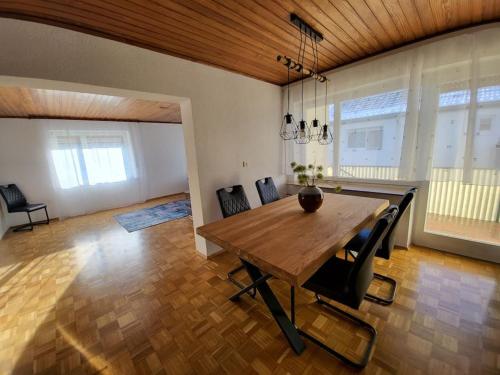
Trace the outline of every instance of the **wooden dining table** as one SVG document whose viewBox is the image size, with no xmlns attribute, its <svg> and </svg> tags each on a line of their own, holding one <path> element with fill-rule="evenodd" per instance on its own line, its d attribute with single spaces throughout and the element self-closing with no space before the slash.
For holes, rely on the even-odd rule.
<svg viewBox="0 0 500 375">
<path fill-rule="evenodd" d="M 291 196 L 271 203 L 197 228 L 197 233 L 206 239 L 237 255 L 242 262 L 265 303 L 293 349 L 299 355 L 305 347 L 294 321 L 294 312 L 291 321 L 285 312 L 267 282 L 270 276 L 286 281 L 293 288 L 301 286 L 329 259 L 345 246 L 361 229 L 369 224 L 389 206 L 388 200 L 336 194 L 326 193 L 321 207 L 315 213 L 305 213 L 299 204 L 296 196 Z"/>
</svg>

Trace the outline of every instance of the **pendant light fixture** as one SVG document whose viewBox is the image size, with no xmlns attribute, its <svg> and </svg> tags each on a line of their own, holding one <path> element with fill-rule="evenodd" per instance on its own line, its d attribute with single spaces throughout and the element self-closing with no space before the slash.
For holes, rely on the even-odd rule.
<svg viewBox="0 0 500 375">
<path fill-rule="evenodd" d="M 300 29 L 301 44 L 300 44 L 298 60 L 301 67 L 301 119 L 299 123 L 297 135 L 294 141 L 298 144 L 306 144 L 311 141 L 310 134 L 310 129 L 308 125 L 306 120 L 304 120 L 304 75 L 303 64 L 305 53 L 306 46 L 307 36 L 303 34 L 302 25 Z"/>
<path fill-rule="evenodd" d="M 293 116 L 290 112 L 290 89 L 289 85 L 290 77 L 290 67 L 288 64 L 287 88 L 287 113 L 284 115 L 280 131 L 280 135 L 283 140 L 288 140 L 295 139 L 298 134 L 298 128 L 295 120 Z"/>
<path fill-rule="evenodd" d="M 325 83 L 325 100 L 324 121 L 325 121 L 317 138 L 318 143 L 322 145 L 327 145 L 332 143 L 333 139 L 332 131 L 331 130 L 329 124 L 328 101 L 328 80 L 326 80 Z"/>
<path fill-rule="evenodd" d="M 287 112 L 283 118 L 280 130 L 280 135 L 283 140 L 294 140 L 298 144 L 306 144 L 315 141 L 322 145 L 326 145 L 332 143 L 333 139 L 332 131 L 329 125 L 328 116 L 327 98 L 328 88 L 327 90 L 328 79 L 323 75 L 318 73 L 319 69 L 319 63 L 318 42 L 323 41 L 323 35 L 316 30 L 295 14 L 290 14 L 290 22 L 298 28 L 300 32 L 300 46 L 297 61 L 289 57 L 281 55 L 277 55 L 277 61 L 286 66 L 288 70 L 287 81 Z M 300 73 L 301 77 L 301 119 L 297 124 L 293 116 L 290 112 L 290 70 Z M 309 126 L 304 116 L 304 77 L 310 77 L 314 79 L 314 118 Z M 322 126 L 317 118 L 317 82 L 325 83 L 325 122 Z M 313 57 L 313 65 L 310 70 L 304 66 L 305 55 L 308 37 L 311 41 L 311 46 Z"/>
</svg>

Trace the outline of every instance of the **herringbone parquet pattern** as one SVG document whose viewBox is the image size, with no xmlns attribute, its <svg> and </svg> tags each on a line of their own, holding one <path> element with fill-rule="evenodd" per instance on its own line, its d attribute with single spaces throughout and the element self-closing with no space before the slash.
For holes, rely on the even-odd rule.
<svg viewBox="0 0 500 375">
<path fill-rule="evenodd" d="M 192 223 L 187 217 L 129 234 L 114 221 L 113 215 L 142 207 L 138 205 L 131 208 L 103 212 L 38 227 L 31 233 L 10 233 L 0 243 L 0 373 L 33 374 L 248 374 L 344 374 L 354 371 L 311 344 L 301 356 L 296 356 L 290 349 L 259 297 L 255 301 L 245 296 L 240 303 L 232 303 L 226 298 L 236 289 L 225 279 L 225 273 L 237 263 L 233 255 L 224 254 L 207 261 L 197 254 L 194 249 Z M 365 301 L 357 314 L 377 327 L 379 335 L 373 358 L 365 372 L 371 374 L 399 373 L 458 374 L 500 373 L 500 266 L 420 248 L 413 248 L 408 251 L 396 251 L 391 261 L 377 261 L 377 270 L 395 277 L 400 285 L 395 303 L 387 308 Z M 363 334 L 312 304 L 312 296 L 301 290 L 298 296 L 298 324 L 354 356 L 363 349 Z M 271 284 L 284 306 L 288 306 L 288 287 L 282 282 L 274 279 Z M 373 292 L 384 293 L 374 285 Z M 148 205 L 161 203 L 169 199 L 164 199 Z"/>
</svg>

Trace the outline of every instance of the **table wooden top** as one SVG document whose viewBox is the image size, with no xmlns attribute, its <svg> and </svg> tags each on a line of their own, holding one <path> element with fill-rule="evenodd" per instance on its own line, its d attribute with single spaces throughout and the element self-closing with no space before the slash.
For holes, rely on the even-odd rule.
<svg viewBox="0 0 500 375">
<path fill-rule="evenodd" d="M 292 285 L 299 286 L 309 279 L 321 266 L 339 250 L 361 229 L 380 214 L 390 204 L 387 200 L 326 193 L 322 207 L 314 213 L 305 213 L 300 206 L 296 196 L 291 196 L 261 207 L 218 221 L 197 228 L 197 233 L 201 236 L 257 266 L 264 272 L 286 281 Z"/>
</svg>

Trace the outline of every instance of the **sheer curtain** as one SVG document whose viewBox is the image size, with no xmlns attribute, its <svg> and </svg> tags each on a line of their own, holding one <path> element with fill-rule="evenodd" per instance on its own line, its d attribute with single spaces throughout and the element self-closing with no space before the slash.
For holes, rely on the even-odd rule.
<svg viewBox="0 0 500 375">
<path fill-rule="evenodd" d="M 500 180 L 500 27 L 492 26 L 405 50 L 401 52 L 339 69 L 327 75 L 330 80 L 327 101 L 334 131 L 334 144 L 328 147 L 311 144 L 301 145 L 288 141 L 285 148 L 285 172 L 290 175 L 289 162 L 294 161 L 306 163 L 322 163 L 333 178 L 339 177 L 395 181 L 430 181 L 428 213 L 499 222 Z M 314 95 L 314 84 L 310 79 L 304 86 L 304 117 L 310 124 Z M 292 112 L 298 122 L 301 118 L 301 84 L 294 84 L 290 89 Z M 319 87 L 317 103 L 324 103 L 324 89 Z M 284 110 L 286 110 L 287 93 L 284 89 Z"/>
<path fill-rule="evenodd" d="M 124 206 L 145 200 L 147 189 L 145 171 L 142 158 L 142 142 L 137 123 L 125 123 L 52 120 L 45 123 L 44 134 L 47 153 L 47 160 L 50 167 L 52 184 L 54 191 L 54 199 L 56 206 L 57 216 L 61 218 L 89 213 L 105 209 Z"/>
</svg>

